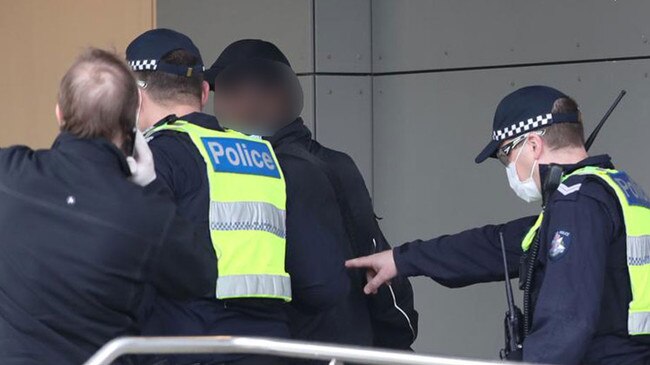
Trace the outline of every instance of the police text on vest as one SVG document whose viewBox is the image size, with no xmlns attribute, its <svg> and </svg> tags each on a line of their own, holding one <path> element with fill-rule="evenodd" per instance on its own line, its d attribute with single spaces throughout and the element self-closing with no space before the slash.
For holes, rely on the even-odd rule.
<svg viewBox="0 0 650 365">
<path fill-rule="evenodd" d="M 202 140 L 205 147 L 208 152 L 212 166 L 215 172 L 249 174 L 280 178 L 280 173 L 272 153 L 268 145 L 262 142 L 258 142 L 244 139 L 216 137 L 204 137 Z"/>
</svg>

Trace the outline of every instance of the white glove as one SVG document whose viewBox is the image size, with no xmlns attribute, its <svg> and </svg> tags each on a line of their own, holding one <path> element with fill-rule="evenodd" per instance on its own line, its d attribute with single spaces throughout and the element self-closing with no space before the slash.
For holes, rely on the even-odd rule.
<svg viewBox="0 0 650 365">
<path fill-rule="evenodd" d="M 143 135 L 140 131 L 137 131 L 135 135 L 134 150 L 133 156 L 129 156 L 126 158 L 131 174 L 130 181 L 142 187 L 145 187 L 156 179 L 155 167 L 152 153 Z"/>
</svg>

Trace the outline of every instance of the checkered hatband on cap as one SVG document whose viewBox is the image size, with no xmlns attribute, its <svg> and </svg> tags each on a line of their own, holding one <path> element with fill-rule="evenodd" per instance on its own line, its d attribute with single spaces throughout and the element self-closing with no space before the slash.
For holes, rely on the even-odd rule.
<svg viewBox="0 0 650 365">
<path fill-rule="evenodd" d="M 128 62 L 131 67 L 133 71 L 139 71 L 150 70 L 152 71 L 157 69 L 157 61 L 155 60 L 134 60 Z"/>
<path fill-rule="evenodd" d="M 551 123 L 553 122 L 552 114 L 549 113 L 544 115 L 539 115 L 533 118 L 530 118 L 524 121 L 521 121 L 510 126 L 506 127 L 502 129 L 493 131 L 493 140 L 498 141 L 502 141 L 509 138 L 522 134 L 526 132 Z"/>
</svg>

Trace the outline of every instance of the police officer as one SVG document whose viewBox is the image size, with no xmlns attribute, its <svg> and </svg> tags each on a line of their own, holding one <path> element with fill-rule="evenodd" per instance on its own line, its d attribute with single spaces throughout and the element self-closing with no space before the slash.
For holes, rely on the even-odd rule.
<svg viewBox="0 0 650 365">
<path fill-rule="evenodd" d="M 115 337 L 140 334 L 136 320 L 146 283 L 168 296 L 183 299 L 198 297 L 214 290 L 214 255 L 191 224 L 178 216 L 168 189 L 156 177 L 151 154 L 142 135 L 132 138 L 138 111 L 138 89 L 129 68 L 116 54 L 92 48 L 80 56 L 61 80 L 56 114 L 61 132 L 51 149 L 35 151 L 23 146 L 0 149 L 0 351 L 2 364 L 31 365 L 50 364 L 77 365 L 82 363 L 107 342 Z M 125 359 L 120 359 L 119 364 L 133 364 Z"/>
<path fill-rule="evenodd" d="M 390 249 L 377 223 L 370 196 L 363 178 L 354 162 L 347 154 L 327 148 L 316 142 L 300 116 L 303 96 L 298 79 L 287 58 L 275 44 L 257 39 L 241 39 L 226 47 L 205 75 L 215 92 L 214 104 L 216 116 L 236 129 L 262 135 L 272 143 L 287 178 L 288 198 L 301 201 L 303 216 L 313 216 L 337 236 L 337 243 L 316 242 L 312 245 L 341 247 L 347 258 L 358 257 Z M 365 275 L 361 270 L 349 273 L 353 288 L 344 300 L 328 311 L 312 313 L 294 305 L 291 314 L 291 328 L 294 338 L 306 340 L 365 346 L 375 346 L 399 349 L 409 349 L 417 334 L 417 313 L 413 306 L 412 289 L 407 279 L 395 279 L 390 287 L 383 287 L 377 296 L 366 298 L 361 290 L 365 284 Z M 309 225 L 298 222 L 296 230 L 312 229 Z"/>
<path fill-rule="evenodd" d="M 650 331 L 650 297 L 647 290 L 650 271 L 648 256 L 650 245 L 650 201 L 641 188 L 624 172 L 615 169 L 607 155 L 589 157 L 584 147 L 583 127 L 579 110 L 574 100 L 557 90 L 542 85 L 521 88 L 505 97 L 498 106 L 494 120 L 492 140 L 476 159 L 477 164 L 490 157 L 498 158 L 506 167 L 509 184 L 518 196 L 528 202 L 538 201 L 546 194 L 546 206 L 531 228 L 523 235 L 530 220 L 522 219 L 500 226 L 488 226 L 430 240 L 408 243 L 394 250 L 348 262 L 348 267 L 366 267 L 374 277 L 364 290 L 371 294 L 383 283 L 398 274 L 405 276 L 426 275 L 446 286 L 455 287 L 501 279 L 498 232 L 503 231 L 508 247 L 508 260 L 514 265 L 522 254 L 525 262 L 521 279 L 524 289 L 524 330 L 523 361 L 558 364 L 650 364 L 650 351 L 647 336 Z M 563 171 L 559 187 L 555 190 L 542 192 L 542 182 L 546 181 L 551 164 L 559 164 Z"/>
<path fill-rule="evenodd" d="M 347 290 L 348 286 L 338 287 L 330 282 L 346 276 L 342 256 L 335 251 L 314 250 L 309 241 L 291 242 L 286 221 L 291 219 L 291 207 L 287 207 L 284 175 L 269 142 L 221 127 L 215 117 L 200 112 L 208 99 L 209 87 L 203 79 L 203 65 L 200 52 L 187 36 L 169 29 L 155 29 L 140 35 L 127 48 L 127 58 L 136 74 L 143 92 L 142 114 L 140 127 L 147 130 L 158 174 L 171 189 L 182 214 L 199 226 L 211 242 L 218 259 L 215 265 L 215 276 L 218 272 L 216 293 L 202 299 L 181 303 L 160 296 L 156 298 L 153 312 L 146 318 L 145 333 L 152 335 L 238 335 L 276 337 L 289 337 L 285 306 L 292 299 L 310 304 L 317 309 L 332 306 Z M 279 359 L 233 354 L 229 355 L 200 355 L 167 358 L 173 364 L 193 363 L 212 364 L 228 363 L 247 364 L 276 364 Z M 327 237 L 328 232 L 312 225 L 313 237 Z"/>
</svg>

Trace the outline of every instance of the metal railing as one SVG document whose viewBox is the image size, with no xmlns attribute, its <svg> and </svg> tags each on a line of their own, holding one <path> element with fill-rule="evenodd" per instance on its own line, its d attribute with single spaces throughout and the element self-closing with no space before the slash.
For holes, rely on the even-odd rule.
<svg viewBox="0 0 650 365">
<path fill-rule="evenodd" d="M 397 351 L 376 350 L 362 347 L 344 346 L 265 338 L 218 336 L 214 337 L 126 337 L 113 340 L 105 345 L 83 365 L 109 365 L 122 355 L 135 354 L 185 354 L 208 353 L 229 353 L 252 354 L 330 361 L 330 365 L 340 365 L 344 363 L 388 365 L 486 365 L 503 364 L 502 362 L 473 360 L 457 358 L 419 355 L 407 352 Z"/>
</svg>

